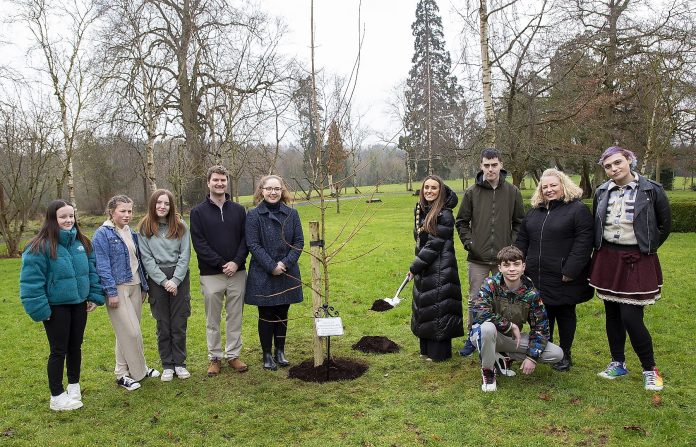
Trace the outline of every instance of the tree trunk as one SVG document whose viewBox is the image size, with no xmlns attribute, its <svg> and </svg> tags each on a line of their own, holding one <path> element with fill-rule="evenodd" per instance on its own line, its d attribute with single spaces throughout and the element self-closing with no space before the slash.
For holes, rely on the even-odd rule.
<svg viewBox="0 0 696 447">
<path fill-rule="evenodd" d="M 316 313 L 323 303 L 319 291 L 321 287 L 321 265 L 323 261 L 321 249 L 317 243 L 320 239 L 319 221 L 309 221 L 310 233 L 310 239 L 313 243 L 310 243 L 311 267 L 312 308 L 312 317 L 315 317 Z M 323 346 L 321 338 L 317 334 L 315 325 L 314 332 L 313 342 L 314 362 L 314 366 L 317 367 L 322 365 L 324 361 Z"/>
<path fill-rule="evenodd" d="M 480 0 L 479 14 L 480 24 L 480 38 L 482 71 L 482 85 L 485 121 L 484 142 L 485 146 L 490 147 L 495 147 L 496 139 L 496 128 L 495 119 L 492 96 L 492 82 L 491 65 L 489 55 L 489 37 L 487 0 Z"/>
</svg>

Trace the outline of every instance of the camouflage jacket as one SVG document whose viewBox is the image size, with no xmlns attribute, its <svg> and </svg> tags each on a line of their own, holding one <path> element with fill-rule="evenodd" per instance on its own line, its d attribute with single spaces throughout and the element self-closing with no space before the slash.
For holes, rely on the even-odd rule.
<svg viewBox="0 0 696 447">
<path fill-rule="evenodd" d="M 474 318 L 475 322 L 480 324 L 486 321 L 492 322 L 500 333 L 510 336 L 511 323 L 515 323 L 521 331 L 525 322 L 529 324 L 529 345 L 526 355 L 534 360 L 538 359 L 545 348 L 550 336 L 548 318 L 542 299 L 529 278 L 523 276 L 521 286 L 516 290 L 510 291 L 505 284 L 502 273 L 498 273 L 485 280 L 473 305 Z"/>
</svg>

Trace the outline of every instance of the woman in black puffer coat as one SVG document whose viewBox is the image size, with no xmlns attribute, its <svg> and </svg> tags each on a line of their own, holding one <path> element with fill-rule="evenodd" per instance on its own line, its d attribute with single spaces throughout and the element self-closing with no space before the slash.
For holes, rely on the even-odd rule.
<svg viewBox="0 0 696 447">
<path fill-rule="evenodd" d="M 552 366 L 555 370 L 568 371 L 572 363 L 571 350 L 577 323 L 576 305 L 592 298 L 594 292 L 588 282 L 590 262 L 593 244 L 594 226 L 592 215 L 588 207 L 579 200 L 583 191 L 564 173 L 555 169 L 547 169 L 543 173 L 531 201 L 532 206 L 520 228 L 515 245 L 525 253 L 526 275 L 530 277 L 540 293 L 548 314 L 550 332 L 553 337 L 555 323 L 558 323 L 559 346 L 564 350 L 564 358 Z"/>
<path fill-rule="evenodd" d="M 451 357 L 452 338 L 464 336 L 462 317 L 462 295 L 453 241 L 454 225 L 453 210 L 458 201 L 457 195 L 437 176 L 432 175 L 426 177 L 420 190 L 419 201 L 415 209 L 414 237 L 416 242 L 415 259 L 410 267 L 409 277 L 414 278 L 411 329 L 420 340 L 420 350 L 421 356 L 433 361 L 443 361 Z"/>
</svg>

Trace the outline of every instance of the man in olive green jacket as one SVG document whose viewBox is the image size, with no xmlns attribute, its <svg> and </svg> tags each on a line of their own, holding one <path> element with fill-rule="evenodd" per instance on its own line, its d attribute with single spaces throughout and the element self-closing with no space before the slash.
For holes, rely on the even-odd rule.
<svg viewBox="0 0 696 447">
<path fill-rule="evenodd" d="M 514 243 L 518 229 L 524 218 L 524 211 L 521 193 L 517 187 L 505 181 L 507 173 L 504 169 L 501 154 L 497 149 L 488 148 L 481 153 L 481 170 L 476 177 L 476 182 L 465 191 L 457 216 L 455 224 L 461 241 L 468 253 L 469 308 L 468 326 L 470 330 L 473 318 L 471 306 L 485 278 L 498 272 L 496 255 L 501 249 Z M 465 345 L 460 351 L 461 356 L 469 356 L 476 350 L 468 339 Z"/>
</svg>

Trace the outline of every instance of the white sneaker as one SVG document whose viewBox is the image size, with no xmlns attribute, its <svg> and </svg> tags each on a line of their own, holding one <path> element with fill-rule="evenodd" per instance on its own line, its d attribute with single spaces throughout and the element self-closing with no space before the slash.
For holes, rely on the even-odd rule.
<svg viewBox="0 0 696 447">
<path fill-rule="evenodd" d="M 160 377 L 160 372 L 157 370 L 153 368 L 148 368 L 147 370 L 146 377 L 155 378 Z"/>
<path fill-rule="evenodd" d="M 118 378 L 116 383 L 120 386 L 130 391 L 136 390 L 140 388 L 141 384 L 133 379 L 127 376 L 122 376 L 124 377 Z"/>
<path fill-rule="evenodd" d="M 484 392 L 494 392 L 497 390 L 495 373 L 495 369 L 491 369 L 481 368 L 482 377 L 482 381 L 481 390 Z"/>
<path fill-rule="evenodd" d="M 79 401 L 71 399 L 67 392 L 64 392 L 58 396 L 51 396 L 50 400 L 49 409 L 56 411 L 66 411 L 78 409 L 82 407 L 83 403 Z"/>
<path fill-rule="evenodd" d="M 168 382 L 173 380 L 174 374 L 174 370 L 170 369 L 164 369 L 161 376 L 161 381 Z"/>
<path fill-rule="evenodd" d="M 82 399 L 81 390 L 79 383 L 74 383 L 76 384 L 68 384 L 67 388 L 67 392 L 68 396 L 74 400 L 79 401 L 83 400 Z"/>
<path fill-rule="evenodd" d="M 175 366 L 175 372 L 178 378 L 181 379 L 185 379 L 190 378 L 191 374 L 186 368 L 181 366 L 177 366 L 176 368 Z"/>
</svg>

